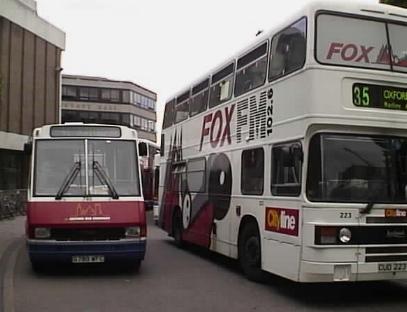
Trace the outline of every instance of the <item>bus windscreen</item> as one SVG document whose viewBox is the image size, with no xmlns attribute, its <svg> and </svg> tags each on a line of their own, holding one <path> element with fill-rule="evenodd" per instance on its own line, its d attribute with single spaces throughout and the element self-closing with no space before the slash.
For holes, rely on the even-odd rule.
<svg viewBox="0 0 407 312">
<path fill-rule="evenodd" d="M 138 165 L 136 148 L 136 144 L 132 141 L 106 140 L 80 140 L 75 139 L 67 140 L 38 140 L 36 144 L 36 155 L 34 171 L 34 196 L 41 196 L 67 197 L 77 196 L 140 196 Z M 72 168 L 77 168 L 78 172 L 72 175 Z"/>
</svg>

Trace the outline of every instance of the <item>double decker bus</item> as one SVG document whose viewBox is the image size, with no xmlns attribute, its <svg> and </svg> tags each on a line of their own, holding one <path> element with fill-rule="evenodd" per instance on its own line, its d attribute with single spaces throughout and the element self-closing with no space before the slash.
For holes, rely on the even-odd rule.
<svg viewBox="0 0 407 312">
<path fill-rule="evenodd" d="M 33 130 L 30 185 L 28 193 L 26 236 L 29 256 L 34 270 L 44 269 L 50 262 L 79 263 L 91 263 L 120 262 L 134 269 L 138 269 L 144 257 L 146 248 L 146 217 L 140 175 L 140 169 L 138 155 L 145 153 L 145 146 L 138 147 L 138 138 L 135 130 L 122 126 L 73 123 L 70 124 L 47 125 Z"/>
<path fill-rule="evenodd" d="M 172 236 L 178 244 L 189 242 L 239 260 L 245 274 L 252 280 L 262 280 L 265 271 L 299 282 L 317 282 L 407 279 L 407 10 L 385 5 L 317 3 L 306 7 L 285 23 L 257 37 L 255 42 L 179 92 L 166 103 L 163 124 L 160 172 L 160 226 Z"/>
</svg>

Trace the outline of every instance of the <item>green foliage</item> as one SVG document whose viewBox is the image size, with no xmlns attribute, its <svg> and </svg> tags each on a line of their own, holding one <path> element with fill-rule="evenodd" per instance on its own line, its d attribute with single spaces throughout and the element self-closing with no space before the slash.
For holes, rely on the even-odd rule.
<svg viewBox="0 0 407 312">
<path fill-rule="evenodd" d="M 405 0 L 381 0 L 378 2 L 382 3 L 396 6 L 404 8 L 407 8 L 407 1 Z"/>
</svg>

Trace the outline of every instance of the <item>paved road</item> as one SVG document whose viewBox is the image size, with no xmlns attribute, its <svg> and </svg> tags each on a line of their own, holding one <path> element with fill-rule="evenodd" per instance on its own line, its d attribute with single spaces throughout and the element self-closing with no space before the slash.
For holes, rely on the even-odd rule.
<svg viewBox="0 0 407 312">
<path fill-rule="evenodd" d="M 346 311 L 407 311 L 407 283 L 392 283 L 388 282 L 355 284 L 300 285 L 271 276 L 268 282 L 262 285 L 247 281 L 240 272 L 236 262 L 193 248 L 185 250 L 176 248 L 165 234 L 154 226 L 150 224 L 147 256 L 139 273 L 121 272 L 112 268 L 75 269 L 63 268 L 39 275 L 32 272 L 25 251 L 23 241 L 15 245 L 16 255 L 13 285 L 14 306 L 8 308 L 17 312 L 54 311 L 62 312 L 67 311 L 176 311 L 223 311 Z"/>
</svg>

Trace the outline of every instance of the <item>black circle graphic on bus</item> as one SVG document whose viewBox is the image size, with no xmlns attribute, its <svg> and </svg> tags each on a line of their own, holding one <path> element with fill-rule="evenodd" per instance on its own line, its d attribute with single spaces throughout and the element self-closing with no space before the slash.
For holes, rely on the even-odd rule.
<svg viewBox="0 0 407 312">
<path fill-rule="evenodd" d="M 228 158 L 225 154 L 221 153 L 222 154 L 211 155 L 209 161 L 210 167 L 208 192 L 209 202 L 214 205 L 214 219 L 220 220 L 224 218 L 229 210 L 231 198 L 232 180 L 232 171 L 230 162 Z"/>
</svg>

